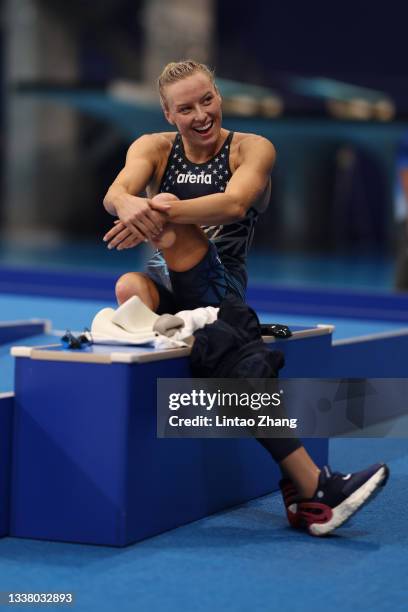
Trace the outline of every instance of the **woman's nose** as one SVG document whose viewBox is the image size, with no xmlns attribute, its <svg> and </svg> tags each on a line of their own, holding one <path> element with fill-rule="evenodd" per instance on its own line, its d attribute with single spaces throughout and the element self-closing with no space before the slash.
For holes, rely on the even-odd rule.
<svg viewBox="0 0 408 612">
<path fill-rule="evenodd" d="M 195 110 L 196 115 L 196 120 L 200 121 L 205 119 L 206 115 L 205 111 L 201 106 L 197 106 Z"/>
</svg>

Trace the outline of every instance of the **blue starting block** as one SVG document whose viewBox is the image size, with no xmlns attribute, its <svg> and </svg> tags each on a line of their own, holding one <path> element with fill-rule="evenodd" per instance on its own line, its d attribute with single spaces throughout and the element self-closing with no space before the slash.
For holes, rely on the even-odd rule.
<svg viewBox="0 0 408 612">
<path fill-rule="evenodd" d="M 48 320 L 32 319 L 31 320 L 11 321 L 4 321 L 0 322 L 0 345 L 9 343 L 21 339 L 48 333 L 51 325 Z"/>
<path fill-rule="evenodd" d="M 10 532 L 12 536 L 119 546 L 124 546 L 276 490 L 279 476 L 277 467 L 263 448 L 253 439 L 156 439 L 156 378 L 191 378 L 187 349 L 158 350 L 146 348 L 94 346 L 79 351 L 67 350 L 60 346 L 40 347 L 15 347 L 12 352 L 16 358 L 14 438 Z M 291 339 L 282 341 L 268 340 L 285 353 L 287 364 L 282 371 L 282 377 L 323 376 L 329 360 L 332 327 L 324 326 L 311 329 L 299 328 Z M 327 462 L 328 441 L 321 439 L 305 440 L 306 446 L 319 466 Z"/>
<path fill-rule="evenodd" d="M 5 367 L 5 356 L 2 356 L 0 351 L 0 538 L 9 534 L 9 522 L 10 514 L 9 510 L 10 500 L 10 486 L 13 414 L 14 398 L 14 393 L 6 392 L 2 384 L 4 371 Z M 33 319 L 28 320 L 10 321 L 0 321 L 0 340 L 1 352 L 7 343 L 15 342 L 21 339 L 48 333 L 51 324 L 45 320 Z M 6 389 L 11 388 L 6 386 Z"/>
<path fill-rule="evenodd" d="M 10 507 L 10 491 L 11 469 L 12 443 L 12 433 L 14 393 L 1 393 L 0 396 L 0 538 L 9 534 Z"/>
</svg>

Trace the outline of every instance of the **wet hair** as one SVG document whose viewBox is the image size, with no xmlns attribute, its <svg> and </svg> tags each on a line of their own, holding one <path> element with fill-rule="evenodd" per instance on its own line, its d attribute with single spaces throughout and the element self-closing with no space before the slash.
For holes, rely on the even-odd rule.
<svg viewBox="0 0 408 612">
<path fill-rule="evenodd" d="M 166 102 L 164 92 L 164 87 L 170 84 L 186 78 L 200 71 L 204 73 L 215 87 L 215 79 L 214 72 L 206 65 L 189 59 L 181 61 L 168 63 L 164 68 L 157 81 L 159 92 L 161 105 L 165 108 Z"/>
</svg>

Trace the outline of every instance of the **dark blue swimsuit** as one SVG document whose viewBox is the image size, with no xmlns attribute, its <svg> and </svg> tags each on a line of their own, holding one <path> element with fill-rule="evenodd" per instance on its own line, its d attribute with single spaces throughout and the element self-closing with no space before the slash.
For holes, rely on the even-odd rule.
<svg viewBox="0 0 408 612">
<path fill-rule="evenodd" d="M 159 313 L 196 308 L 202 306 L 218 306 L 227 294 L 232 293 L 244 300 L 247 281 L 246 262 L 247 254 L 253 238 L 255 224 L 259 214 L 254 208 L 250 208 L 243 220 L 227 225 L 201 226 L 209 239 L 209 249 L 205 257 L 193 268 L 185 272 L 169 271 L 161 252 L 157 251 L 148 263 L 147 274 L 156 283 L 160 296 Z M 176 135 L 159 190 L 160 193 L 172 193 L 181 200 L 191 199 L 225 191 L 227 185 L 232 175 L 229 164 L 230 145 L 234 132 L 230 132 L 223 145 L 213 158 L 203 163 L 193 163 L 186 157 L 181 136 Z"/>
</svg>

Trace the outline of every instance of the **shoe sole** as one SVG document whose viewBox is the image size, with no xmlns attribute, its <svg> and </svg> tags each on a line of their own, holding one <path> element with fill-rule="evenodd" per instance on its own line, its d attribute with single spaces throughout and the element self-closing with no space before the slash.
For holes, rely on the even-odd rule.
<svg viewBox="0 0 408 612">
<path fill-rule="evenodd" d="M 353 493 L 338 506 L 332 510 L 332 517 L 328 522 L 321 524 L 315 523 L 308 526 L 309 533 L 314 536 L 323 536 L 327 535 L 343 524 L 363 506 L 368 500 L 372 500 L 375 494 L 379 492 L 379 487 L 385 485 L 389 475 L 389 468 L 384 464 L 375 474 L 358 489 Z"/>
</svg>

